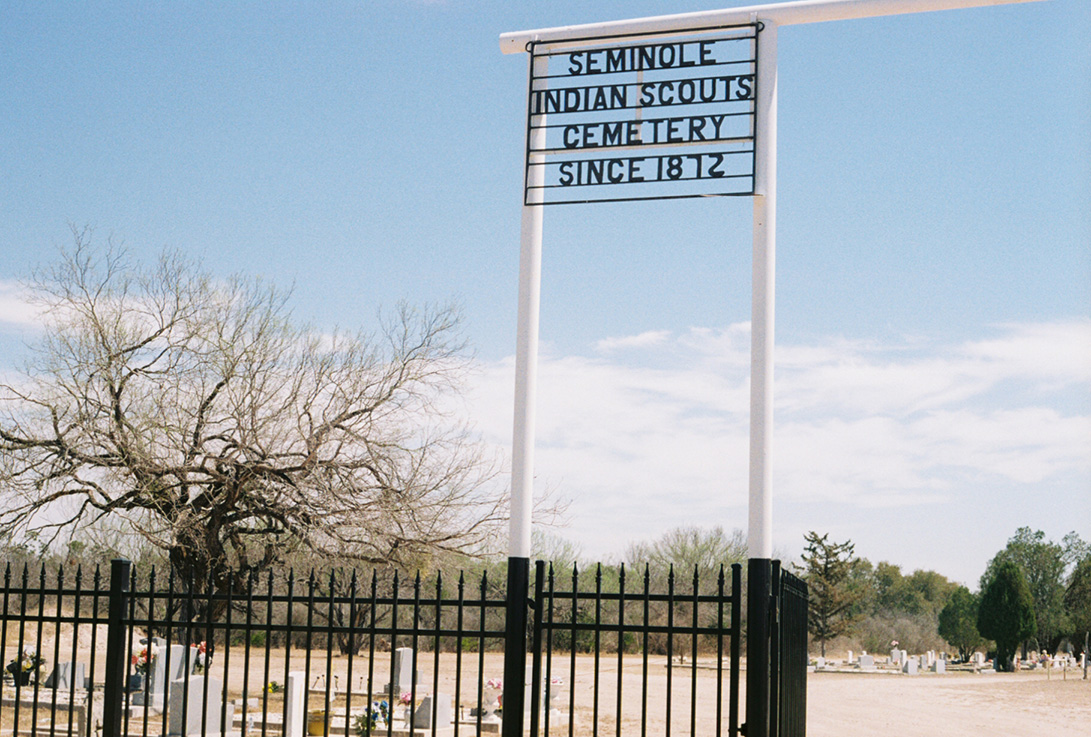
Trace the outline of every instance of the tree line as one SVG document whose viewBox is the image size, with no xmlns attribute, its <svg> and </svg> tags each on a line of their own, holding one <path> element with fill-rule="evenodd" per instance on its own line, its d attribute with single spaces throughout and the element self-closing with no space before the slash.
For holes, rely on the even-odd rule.
<svg viewBox="0 0 1091 737">
<path fill-rule="evenodd" d="M 1072 531 L 1058 543 L 1047 539 L 1044 532 L 1022 527 L 1009 539 L 1005 547 L 990 560 L 974 592 L 934 571 L 918 570 L 904 576 L 898 566 L 884 561 L 877 564 L 856 556 L 854 543 L 830 541 L 828 534 L 807 533 L 802 572 L 811 589 L 809 629 L 823 656 L 829 643 L 836 640 L 844 645 L 882 653 L 896 642 L 903 649 L 918 652 L 950 646 L 964 661 L 978 648 L 994 653 L 997 670 L 1010 670 L 1018 651 L 1050 652 L 1086 650 L 1091 626 L 1091 546 Z"/>
</svg>

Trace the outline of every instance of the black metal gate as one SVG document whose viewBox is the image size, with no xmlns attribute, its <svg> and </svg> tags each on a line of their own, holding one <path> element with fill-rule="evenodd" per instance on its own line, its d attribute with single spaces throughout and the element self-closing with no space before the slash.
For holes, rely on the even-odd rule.
<svg viewBox="0 0 1091 737">
<path fill-rule="evenodd" d="M 721 568 L 714 582 L 702 582 L 696 570 L 689 576 L 677 576 L 672 566 L 664 581 L 656 581 L 647 567 L 631 581 L 624 566 L 604 592 L 602 567 L 581 576 L 577 570 L 561 577 L 537 562 L 533 600 L 531 685 L 529 727 L 530 737 L 555 733 L 574 735 L 576 718 L 582 718 L 582 734 L 589 728 L 592 735 L 647 735 L 652 718 L 659 726 L 650 731 L 669 737 L 674 733 L 737 736 L 739 719 L 741 565 Z M 571 684 L 563 709 L 550 708 L 550 684 L 565 679 Z M 577 677 L 577 655 L 590 656 L 593 664 L 584 690 Z M 564 713 L 564 724 L 555 722 Z"/>
<path fill-rule="evenodd" d="M 807 625 L 808 609 L 808 591 L 806 582 L 787 571 L 781 570 L 779 561 L 774 561 L 772 581 L 777 619 L 772 631 L 770 694 L 771 701 L 769 734 L 778 737 L 806 737 L 806 685 L 808 658 Z"/>
</svg>

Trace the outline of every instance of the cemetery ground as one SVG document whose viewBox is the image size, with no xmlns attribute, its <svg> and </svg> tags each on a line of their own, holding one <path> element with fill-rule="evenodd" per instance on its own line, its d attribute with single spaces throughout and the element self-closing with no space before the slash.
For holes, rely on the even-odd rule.
<svg viewBox="0 0 1091 737">
<path fill-rule="evenodd" d="M 1010 735 L 1047 733 L 1054 737 L 1087 737 L 1091 723 L 1091 681 L 1082 680 L 1082 672 L 1070 670 L 1064 679 L 1061 673 L 978 674 L 954 672 L 912 676 L 877 673 L 809 673 L 807 734 L 811 737 L 927 736 Z M 648 719 L 642 730 L 641 697 L 644 681 L 643 657 L 634 654 L 623 659 L 621 735 L 690 734 L 690 705 L 691 663 L 672 665 L 671 728 L 666 723 L 668 669 L 665 656 L 649 656 L 647 669 Z M 597 730 L 593 729 L 596 711 L 593 699 L 596 683 L 594 656 L 577 655 L 574 682 L 570 682 L 570 655 L 558 654 L 553 657 L 553 675 L 564 680 L 558 711 L 552 716 L 551 734 L 568 734 L 569 694 L 575 694 L 574 736 L 617 735 L 614 707 L 617 696 L 618 663 L 616 656 L 600 658 L 597 678 L 599 698 Z M 261 735 L 262 701 L 267 699 L 267 734 L 280 737 L 279 718 L 283 708 L 283 692 L 265 695 L 265 649 L 250 648 L 248 696 L 259 701 L 247 710 L 259 720 L 250 727 L 249 735 Z M 462 693 L 455 711 L 471 722 L 470 709 L 476 705 L 478 675 L 484 680 L 503 677 L 503 653 L 486 652 L 480 671 L 478 653 L 465 652 L 461 664 Z M 716 686 L 714 658 L 698 658 L 698 714 L 695 734 L 715 735 L 715 714 L 701 705 L 710 703 Z M 222 678 L 224 660 L 228 661 L 228 690 L 230 699 L 243 698 L 245 647 L 232 647 L 229 656 L 219 648 L 209 675 Z M 309 710 L 324 709 L 325 651 L 314 650 L 310 655 Z M 305 669 L 306 651 L 293 648 L 287 670 L 282 652 L 270 652 L 268 679 L 283 685 L 285 672 Z M 433 654 L 421 651 L 418 658 L 418 700 L 434 688 Z M 457 664 L 453 655 L 443 654 L 439 663 L 438 692 L 453 694 Z M 340 694 L 330 711 L 343 710 L 348 657 L 335 654 L 331 665 Z M 353 706 L 363 707 L 368 696 L 356 693 L 370 666 L 366 656 L 353 658 Z M 389 678 L 390 652 L 376 652 L 372 679 L 379 689 Z M 5 707 L 0 724 L 1 734 L 12 735 L 12 710 Z M 30 734 L 29 714 L 24 713 L 18 734 Z M 132 719 L 129 733 L 143 734 L 142 719 Z M 161 734 L 161 724 L 151 720 L 147 734 Z M 344 727 L 332 723 L 330 737 L 341 737 Z M 463 723 L 458 734 L 473 735 L 473 725 Z M 79 661 L 89 662 L 90 653 L 80 648 Z M 66 733 L 60 728 L 68 714 L 58 714 L 58 734 Z M 48 714 L 38 712 L 39 724 L 48 724 Z M 12 686 L 5 684 L 4 698 L 12 698 Z M 232 731 L 244 734 L 238 721 Z M 451 736 L 451 729 L 439 733 Z"/>
</svg>

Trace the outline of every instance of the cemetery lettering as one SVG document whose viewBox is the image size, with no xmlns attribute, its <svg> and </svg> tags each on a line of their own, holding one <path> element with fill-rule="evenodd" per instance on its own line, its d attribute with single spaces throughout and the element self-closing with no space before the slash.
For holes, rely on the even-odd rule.
<svg viewBox="0 0 1091 737">
<path fill-rule="evenodd" d="M 683 117 L 661 118 L 642 120 L 584 123 L 564 126 L 563 141 L 565 149 L 650 145 L 665 143 L 685 143 L 721 140 L 724 136 L 722 132 L 726 115 L 702 115 Z"/>
</svg>

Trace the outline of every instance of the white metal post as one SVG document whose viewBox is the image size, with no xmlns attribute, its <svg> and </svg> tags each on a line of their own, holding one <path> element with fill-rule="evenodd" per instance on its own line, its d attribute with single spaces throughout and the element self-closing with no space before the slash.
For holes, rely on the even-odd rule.
<svg viewBox="0 0 1091 737">
<path fill-rule="evenodd" d="M 772 465 L 775 278 L 777 109 L 777 22 L 755 14 L 750 21 L 758 23 L 754 173 L 752 271 L 749 504 L 747 611 L 748 617 L 746 715 L 747 734 L 757 737 L 769 737 L 773 704 L 770 685 L 771 655 L 772 535 Z"/>
<path fill-rule="evenodd" d="M 777 24 L 771 20 L 758 19 L 762 26 L 758 34 L 755 152 L 755 193 L 753 207 L 750 424 L 749 503 L 748 549 L 750 558 L 772 559 L 772 461 L 775 280 L 777 109 Z"/>
<path fill-rule="evenodd" d="M 522 208 L 520 257 L 512 460 L 511 499 L 509 534 L 509 558 L 529 558 L 531 553 L 531 527 L 533 494 L 536 393 L 538 355 L 543 206 L 524 204 Z M 545 148 L 545 121 L 543 115 L 534 128 L 528 126 L 527 141 L 528 151 Z M 529 56 L 533 78 L 545 80 L 547 74 L 548 56 Z M 533 166 L 526 173 L 528 187 L 544 184 L 544 166 Z"/>
</svg>

